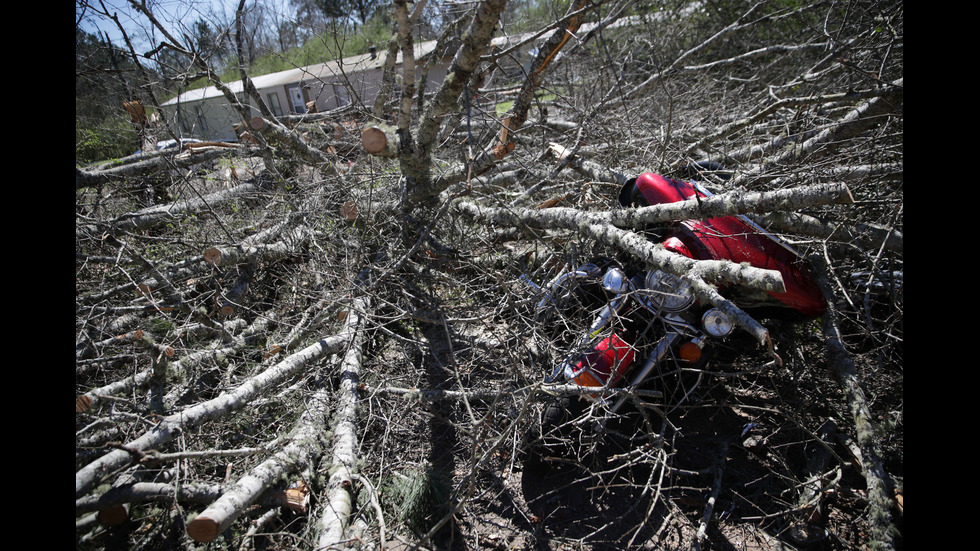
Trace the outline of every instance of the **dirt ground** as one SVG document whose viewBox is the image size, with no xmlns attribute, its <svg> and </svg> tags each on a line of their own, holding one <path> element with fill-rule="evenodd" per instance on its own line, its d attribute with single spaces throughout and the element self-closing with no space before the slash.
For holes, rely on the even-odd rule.
<svg viewBox="0 0 980 551">
<path fill-rule="evenodd" d="M 438 549 L 612 550 L 617 549 L 814 550 L 865 549 L 868 543 L 864 478 L 851 451 L 853 431 L 840 388 L 821 359 L 823 347 L 815 336 L 787 347 L 784 367 L 746 377 L 702 378 L 688 405 L 667 411 L 660 432 L 636 427 L 631 439 L 611 439 L 596 450 L 587 434 L 582 445 L 558 459 L 538 459 L 521 451 L 518 437 L 512 449 L 498 450 L 487 468 L 482 469 L 472 497 L 435 540 Z M 874 375 L 867 391 L 876 399 L 876 409 L 901 417 L 902 375 L 877 368 L 880 351 L 856 356 L 863 372 Z M 903 453 L 900 418 L 890 438 L 883 441 L 886 467 L 901 487 Z M 467 454 L 445 459 L 459 483 L 467 474 Z M 465 435 L 457 433 L 444 444 L 462 452 L 468 449 Z M 404 542 L 418 541 L 406 535 L 389 538 L 388 548 L 410 548 Z M 892 512 L 901 532 L 901 509 Z M 901 533 L 895 547 L 901 549 Z"/>
</svg>

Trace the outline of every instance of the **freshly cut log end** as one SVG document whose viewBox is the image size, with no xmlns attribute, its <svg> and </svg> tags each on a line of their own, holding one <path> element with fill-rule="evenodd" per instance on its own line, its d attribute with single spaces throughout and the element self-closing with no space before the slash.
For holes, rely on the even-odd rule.
<svg viewBox="0 0 980 551">
<path fill-rule="evenodd" d="M 286 489 L 279 497 L 282 504 L 297 513 L 303 514 L 306 513 L 309 502 L 309 491 L 303 484 L 298 487 Z"/>
<path fill-rule="evenodd" d="M 208 263 L 214 266 L 219 266 L 221 263 L 221 259 L 222 255 L 220 250 L 216 248 L 210 248 L 204 251 L 204 260 Z"/>
<path fill-rule="evenodd" d="M 88 410 L 93 402 L 93 399 L 88 395 L 83 395 L 76 398 L 76 413 L 82 413 Z"/>
<path fill-rule="evenodd" d="M 354 201 L 346 201 L 342 207 L 341 212 L 342 216 L 348 221 L 353 221 L 357 219 L 359 213 L 357 205 Z"/>
<path fill-rule="evenodd" d="M 259 116 L 256 116 L 249 120 L 248 123 L 249 128 L 256 131 L 261 131 L 265 129 L 267 125 L 266 120 Z"/>
<path fill-rule="evenodd" d="M 264 355 L 264 359 L 267 359 L 275 355 L 280 353 L 285 349 L 280 345 L 275 345 L 268 351 Z"/>
<path fill-rule="evenodd" d="M 187 535 L 199 543 L 206 543 L 215 539 L 219 534 L 220 525 L 212 519 L 199 516 L 189 523 L 187 527 Z"/>
<path fill-rule="evenodd" d="M 128 517 L 128 507 L 125 505 L 118 505 L 99 511 L 97 517 L 100 523 L 104 526 L 116 526 L 123 523 Z"/>
<path fill-rule="evenodd" d="M 385 133 L 382 129 L 375 126 L 368 126 L 362 130 L 361 137 L 362 146 L 367 153 L 374 154 L 379 154 L 385 151 L 387 144 L 387 137 Z"/>
<path fill-rule="evenodd" d="M 493 147 L 493 154 L 497 160 L 501 160 L 511 152 L 513 152 L 516 146 L 514 142 L 509 142 L 505 144 L 499 144 Z"/>
</svg>

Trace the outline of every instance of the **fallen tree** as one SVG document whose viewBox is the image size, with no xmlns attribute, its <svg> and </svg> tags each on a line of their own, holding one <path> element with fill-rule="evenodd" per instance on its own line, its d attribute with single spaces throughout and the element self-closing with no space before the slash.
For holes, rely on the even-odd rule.
<svg viewBox="0 0 980 551">
<path fill-rule="evenodd" d="M 147 549 L 204 541 L 216 548 L 259 547 L 259 540 L 306 549 L 368 548 L 398 539 L 420 546 L 466 545 L 555 546 L 572 540 L 586 547 L 722 548 L 737 537 L 811 545 L 892 549 L 901 544 L 903 305 L 903 11 L 900 3 L 860 3 L 843 8 L 818 2 L 785 8 L 768 3 L 670 7 L 631 2 L 579 2 L 503 50 L 491 43 L 513 24 L 506 1 L 487 0 L 459 17 L 456 55 L 438 86 L 422 86 L 411 62 L 416 28 L 428 3 L 393 3 L 390 51 L 400 51 L 412 69 L 386 75 L 392 95 L 331 113 L 277 118 L 240 72 L 249 96 L 231 94 L 194 45 L 170 33 L 144 4 L 135 6 L 171 49 L 223 89 L 255 141 L 229 147 L 154 154 L 76 170 L 76 547 L 97 548 L 109 538 L 142 539 Z M 702 300 L 728 312 L 758 351 L 685 373 L 661 373 L 654 388 L 608 389 L 608 396 L 643 404 L 643 423 L 624 452 L 604 457 L 585 439 L 562 461 L 579 469 L 571 481 L 534 476 L 525 438 L 549 400 L 588 392 L 541 384 L 562 346 L 542 339 L 527 281 L 545 283 L 567 266 L 595 255 L 615 256 L 684 276 Z M 825 318 L 788 325 L 747 313 L 717 291 L 720 286 L 779 292 L 783 284 L 778 272 L 722 261 L 698 261 L 663 249 L 644 232 L 652 225 L 729 215 L 744 216 L 794 245 L 813 264 L 830 307 Z M 624 183 L 646 171 L 699 180 L 714 195 L 666 205 L 621 209 L 616 200 Z M 321 139 L 354 115 L 362 119 L 361 150 L 340 158 Z M 508 60 L 533 43 L 535 51 L 509 72 Z M 240 4 L 233 36 L 240 40 L 246 5 Z"/>
</svg>

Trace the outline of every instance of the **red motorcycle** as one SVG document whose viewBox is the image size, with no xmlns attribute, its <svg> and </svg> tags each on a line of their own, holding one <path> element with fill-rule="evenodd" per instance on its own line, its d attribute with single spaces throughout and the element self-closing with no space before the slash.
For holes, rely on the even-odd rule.
<svg viewBox="0 0 980 551">
<path fill-rule="evenodd" d="M 608 420 L 621 411 L 629 398 L 622 393 L 612 399 L 602 390 L 617 387 L 641 388 L 656 374 L 690 372 L 701 367 L 722 350 L 738 350 L 739 332 L 724 311 L 698 301 L 685 278 L 630 262 L 603 257 L 569 268 L 538 290 L 542 296 L 535 308 L 536 323 L 561 352 L 546 383 L 572 383 L 598 392 L 584 392 L 582 397 L 559 398 L 545 408 L 536 441 L 545 444 L 555 429 L 581 419 L 586 408 L 594 415 L 585 417 Z M 748 290 L 732 286 L 718 291 L 756 319 L 797 321 L 821 315 L 827 304 L 797 251 L 743 216 L 726 216 L 702 220 L 689 220 L 646 230 L 650 238 L 670 251 L 698 260 L 727 260 L 781 272 L 786 292 L 777 293 Z M 623 207 L 645 206 L 686 200 L 693 196 L 707 197 L 712 194 L 694 181 L 680 181 L 647 172 L 625 184 L 618 200 Z"/>
</svg>

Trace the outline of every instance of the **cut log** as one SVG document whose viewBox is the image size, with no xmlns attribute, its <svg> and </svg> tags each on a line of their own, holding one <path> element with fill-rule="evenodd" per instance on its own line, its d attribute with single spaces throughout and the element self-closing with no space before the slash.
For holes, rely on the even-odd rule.
<svg viewBox="0 0 980 551">
<path fill-rule="evenodd" d="M 396 156 L 398 151 L 397 145 L 398 143 L 397 135 L 394 128 L 378 125 L 369 125 L 364 128 L 361 133 L 361 142 L 362 146 L 367 153 L 377 156 L 391 158 Z"/>
<path fill-rule="evenodd" d="M 339 395 L 336 399 L 339 403 L 334 430 L 333 451 L 331 470 L 332 474 L 328 480 L 326 501 L 320 521 L 321 530 L 318 549 L 331 549 L 344 540 L 352 507 L 351 491 L 357 459 L 356 415 L 360 389 L 360 375 L 364 338 L 362 328 L 364 324 L 364 313 L 369 304 L 368 299 L 360 298 L 354 300 L 345 323 L 355 331 L 354 336 L 341 364 L 341 386 Z"/>
<path fill-rule="evenodd" d="M 115 450 L 96 459 L 76 472 L 76 498 L 83 496 L 100 483 L 105 475 L 132 463 L 135 457 L 133 453 L 155 448 L 170 441 L 186 429 L 238 410 L 255 398 L 301 372 L 314 360 L 326 354 L 336 353 L 348 342 L 348 335 L 335 335 L 316 342 L 245 382 L 235 389 L 217 397 L 163 418 L 158 424 L 120 449 Z"/>
<path fill-rule="evenodd" d="M 323 441 L 323 428 L 329 412 L 329 407 L 335 400 L 331 389 L 323 389 L 310 398 L 308 407 L 294 427 L 281 450 L 257 466 L 241 478 L 218 499 L 187 525 L 187 534 L 194 540 L 202 543 L 212 541 L 232 524 L 250 504 L 254 503 L 278 481 L 291 472 L 307 470 L 312 466 L 326 445 Z M 351 354 L 350 350 L 360 349 L 361 318 L 352 316 L 340 336 L 350 343 L 345 361 L 341 364 L 342 380 L 346 379 L 349 369 L 346 358 Z M 337 436 L 333 445 L 337 446 Z"/>
<path fill-rule="evenodd" d="M 100 523 L 104 526 L 116 526 L 122 524 L 129 516 L 130 504 L 119 504 L 99 511 L 97 517 Z"/>
</svg>

